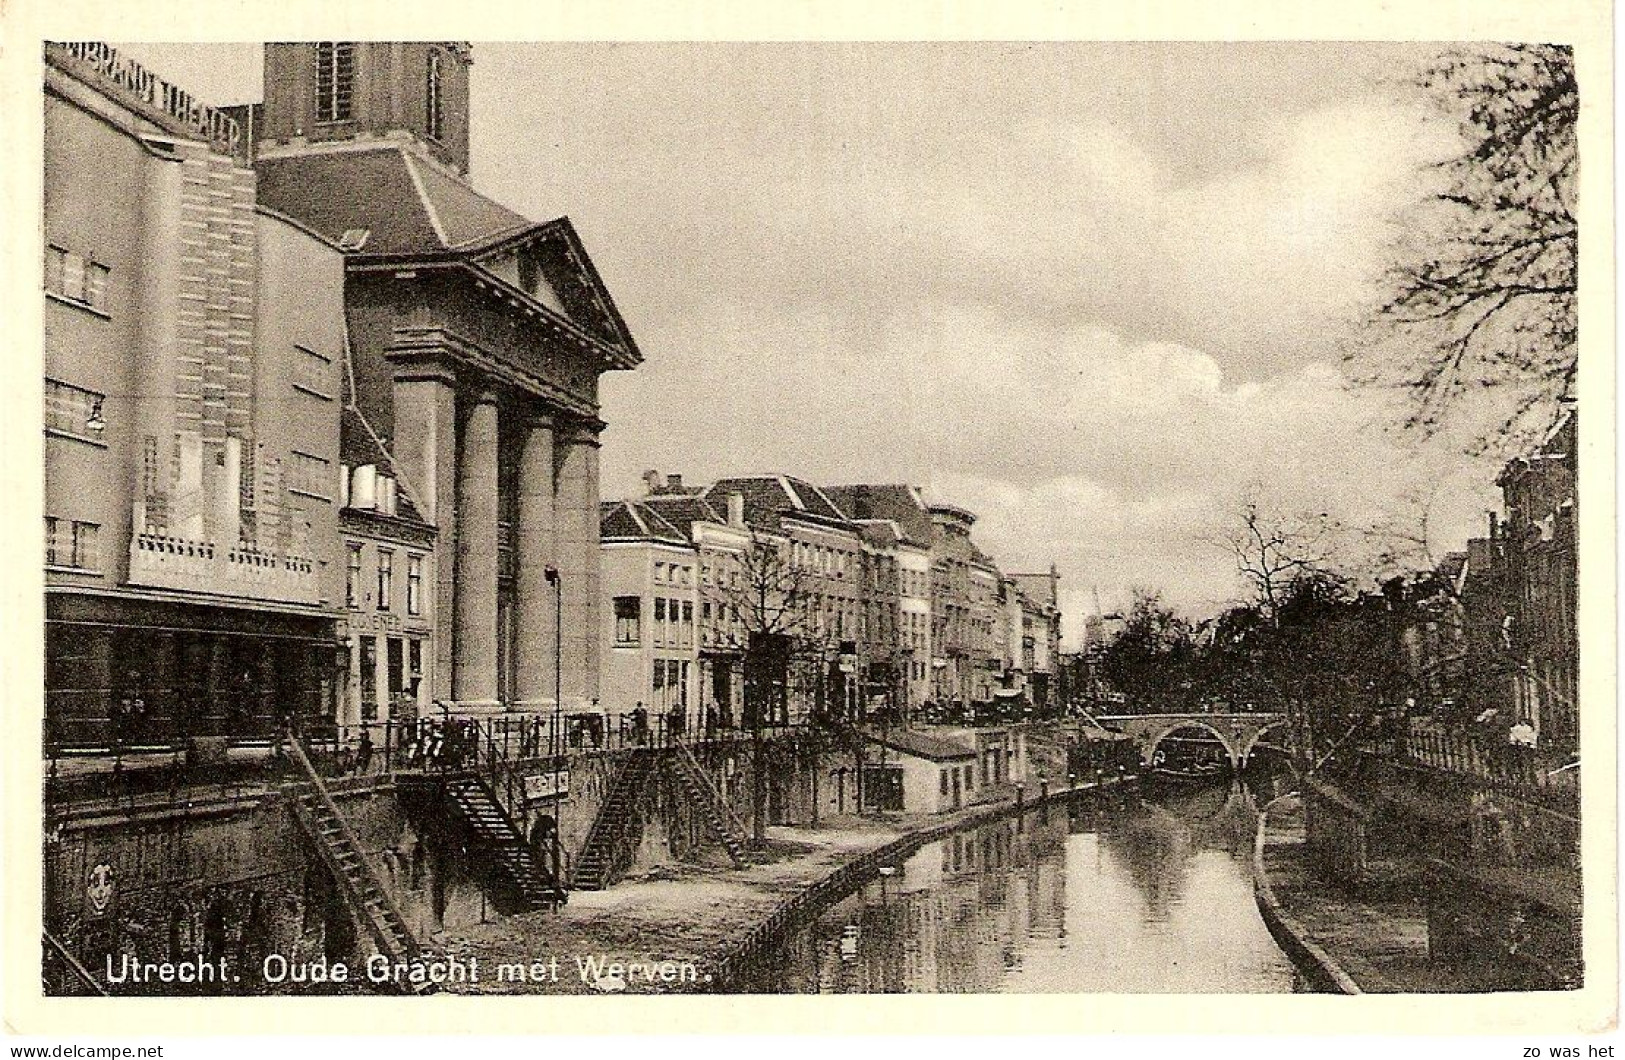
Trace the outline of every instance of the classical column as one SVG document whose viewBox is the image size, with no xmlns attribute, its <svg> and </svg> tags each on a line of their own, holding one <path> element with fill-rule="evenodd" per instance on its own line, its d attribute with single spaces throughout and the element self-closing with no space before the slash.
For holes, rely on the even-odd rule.
<svg viewBox="0 0 1625 1060">
<path fill-rule="evenodd" d="M 426 694 L 429 700 L 452 700 L 456 562 L 451 550 L 457 538 L 456 499 L 456 435 L 455 374 L 437 357 L 414 350 L 385 353 L 395 368 L 393 382 L 394 436 L 392 449 L 403 486 L 421 516 L 437 528 L 437 560 L 431 564 L 434 579 L 429 614 L 433 630 L 426 670 Z"/>
<path fill-rule="evenodd" d="M 497 705 L 498 673 L 498 413 L 496 395 L 482 391 L 469 411 L 463 431 L 458 462 L 454 685 L 455 698 L 461 705 L 488 708 Z"/>
<path fill-rule="evenodd" d="M 586 708 L 599 696 L 599 613 L 599 506 L 598 424 L 575 425 L 565 438 L 558 460 L 558 482 L 556 500 L 557 565 L 561 573 L 563 598 L 562 632 L 563 644 L 562 688 L 566 709 Z"/>
<path fill-rule="evenodd" d="M 556 612 L 555 587 L 546 577 L 547 567 L 555 562 L 554 424 L 550 417 L 536 414 L 526 425 L 518 472 L 518 507 L 516 535 L 516 609 L 515 657 L 516 693 L 520 709 L 552 708 L 555 697 Z"/>
</svg>

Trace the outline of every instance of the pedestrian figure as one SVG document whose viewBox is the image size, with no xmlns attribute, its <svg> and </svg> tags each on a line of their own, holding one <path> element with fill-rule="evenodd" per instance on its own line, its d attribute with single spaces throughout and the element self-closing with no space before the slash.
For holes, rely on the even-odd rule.
<svg viewBox="0 0 1625 1060">
<path fill-rule="evenodd" d="M 1535 755 L 1538 735 L 1529 718 L 1522 717 L 1510 728 L 1508 734 L 1508 741 L 1515 772 L 1515 777 L 1519 782 L 1528 783 L 1533 780 Z"/>
<path fill-rule="evenodd" d="M 356 751 L 355 769 L 357 774 L 365 774 L 368 770 L 374 751 L 374 746 L 370 734 L 370 730 L 364 727 L 361 732 Z"/>
</svg>

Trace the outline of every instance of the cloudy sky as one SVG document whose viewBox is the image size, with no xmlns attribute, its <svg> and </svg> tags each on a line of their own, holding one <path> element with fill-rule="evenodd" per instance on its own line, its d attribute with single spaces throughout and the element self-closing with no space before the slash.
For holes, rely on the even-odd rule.
<svg viewBox="0 0 1625 1060">
<path fill-rule="evenodd" d="M 1345 388 L 1339 360 L 1425 162 L 1450 149 L 1450 130 L 1398 85 L 1428 47 L 1341 44 L 476 45 L 473 179 L 485 192 L 535 218 L 572 217 L 648 359 L 638 371 L 605 377 L 604 495 L 631 495 L 645 467 L 702 481 L 720 474 L 779 469 L 821 482 L 908 481 L 981 514 L 976 534 L 1007 570 L 1060 568 L 1072 635 L 1097 586 L 1108 606 L 1143 584 L 1196 613 L 1238 594 L 1229 556 L 1208 542 L 1248 490 L 1358 523 L 1420 489 L 1434 500 L 1430 528 L 1437 553 L 1458 545 L 1492 502 L 1491 469 L 1420 452 L 1383 430 L 1378 400 Z M 258 48 L 161 46 L 128 49 L 202 96 L 226 102 L 260 97 Z"/>
</svg>

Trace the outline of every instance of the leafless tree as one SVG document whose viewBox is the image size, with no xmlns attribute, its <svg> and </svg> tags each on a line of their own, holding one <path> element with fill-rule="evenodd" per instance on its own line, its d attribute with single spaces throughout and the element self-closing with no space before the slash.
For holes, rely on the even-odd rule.
<svg viewBox="0 0 1625 1060">
<path fill-rule="evenodd" d="M 1327 567 L 1334 551 L 1339 527 L 1328 514 L 1291 513 L 1279 510 L 1256 498 L 1243 500 L 1234 524 L 1221 533 L 1220 542 L 1233 556 L 1238 572 L 1252 589 L 1264 615 L 1273 622 L 1289 588 L 1296 582 Z"/>
<path fill-rule="evenodd" d="M 746 719 L 753 737 L 753 840 L 759 844 L 765 840 L 767 749 L 762 733 L 770 712 L 776 714 L 790 683 L 814 647 L 821 646 L 820 628 L 812 613 L 811 573 L 793 561 L 789 542 L 752 527 L 747 545 L 731 569 L 718 568 L 702 594 L 711 611 L 711 631 L 716 645 L 741 651 L 745 659 L 746 685 Z M 768 644 L 774 638 L 783 638 L 788 648 L 782 658 L 775 658 Z"/>
<path fill-rule="evenodd" d="M 716 617 L 714 632 L 723 646 L 747 650 L 752 634 L 782 635 L 800 639 L 810 630 L 808 606 L 812 596 L 807 571 L 792 563 L 787 542 L 752 528 L 748 545 L 739 558 L 737 568 L 713 579 L 702 592 Z"/>
<path fill-rule="evenodd" d="M 1397 248 L 1378 313 L 1377 341 L 1349 354 L 1355 378 L 1362 382 L 1401 388 L 1410 396 L 1405 425 L 1429 437 L 1442 429 L 1469 393 L 1485 400 L 1498 421 L 1487 428 L 1471 424 L 1473 451 L 1485 452 L 1498 437 L 1513 445 L 1548 427 L 1562 399 L 1573 395 L 1576 374 L 1578 229 L 1576 220 L 1578 91 L 1570 47 L 1546 44 L 1481 45 L 1446 53 L 1419 77 L 1419 87 L 1460 130 L 1464 146 L 1460 153 L 1435 165 L 1436 191 L 1405 223 L 1406 245 Z"/>
<path fill-rule="evenodd" d="M 1370 580 L 1380 582 L 1388 578 L 1436 568 L 1442 558 L 1433 551 L 1432 534 L 1433 512 L 1437 502 L 1438 484 L 1413 488 L 1400 495 L 1379 519 L 1360 531 L 1366 546 L 1361 564 L 1363 571 L 1349 571 L 1351 575 L 1361 573 L 1368 575 Z"/>
</svg>

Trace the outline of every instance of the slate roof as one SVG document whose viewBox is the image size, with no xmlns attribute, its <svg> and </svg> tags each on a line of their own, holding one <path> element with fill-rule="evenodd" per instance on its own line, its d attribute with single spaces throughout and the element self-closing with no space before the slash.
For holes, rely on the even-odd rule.
<svg viewBox="0 0 1625 1060">
<path fill-rule="evenodd" d="M 567 217 L 537 223 L 488 198 L 455 175 L 445 172 L 398 143 L 373 147 L 260 158 L 255 162 L 258 201 L 337 242 L 348 232 L 365 232 L 365 242 L 347 249 L 347 258 L 368 263 L 403 261 L 477 264 L 487 257 L 508 251 L 514 243 L 538 242 L 555 248 L 557 260 L 547 279 L 566 305 L 561 317 L 582 333 L 607 344 L 618 367 L 631 367 L 643 359 L 622 316 Z M 499 286 L 507 283 L 488 273 L 488 281 Z M 529 298 L 528 294 L 509 289 L 514 297 Z M 544 272 L 554 255 L 544 257 Z"/>
<path fill-rule="evenodd" d="M 435 168 L 398 145 L 385 145 L 373 150 L 355 150 L 258 159 L 258 201 L 298 219 L 335 241 L 348 229 L 366 229 L 371 233 L 363 249 L 364 254 L 418 256 L 449 251 L 472 251 L 538 226 L 523 216 L 487 198 L 462 181 Z"/>
<path fill-rule="evenodd" d="M 689 494 L 655 494 L 643 499 L 641 505 L 657 513 L 673 526 L 690 533 L 693 523 L 702 521 L 718 523 L 725 522 L 725 516 L 719 513 L 714 506 L 701 496 Z"/>
<path fill-rule="evenodd" d="M 649 541 L 691 547 L 692 542 L 687 533 L 647 504 L 636 501 L 615 501 L 600 503 L 600 539 L 604 541 Z"/>
<path fill-rule="evenodd" d="M 746 522 L 752 525 L 777 527 L 781 516 L 787 513 L 805 513 L 822 519 L 846 523 L 849 516 L 818 487 L 801 479 L 782 475 L 763 475 L 722 479 L 707 488 L 701 496 L 707 498 L 724 497 L 733 492 L 743 496 Z"/>
<path fill-rule="evenodd" d="M 930 516 L 916 488 L 905 484 L 854 484 L 824 487 L 824 493 L 850 517 L 856 519 L 886 519 L 896 524 L 907 542 L 920 547 L 929 548 L 932 542 L 932 525 Z"/>
<path fill-rule="evenodd" d="M 976 759 L 976 752 L 956 742 L 913 730 L 893 730 L 881 735 L 870 734 L 871 739 L 888 748 L 920 758 L 937 761 Z"/>
</svg>

